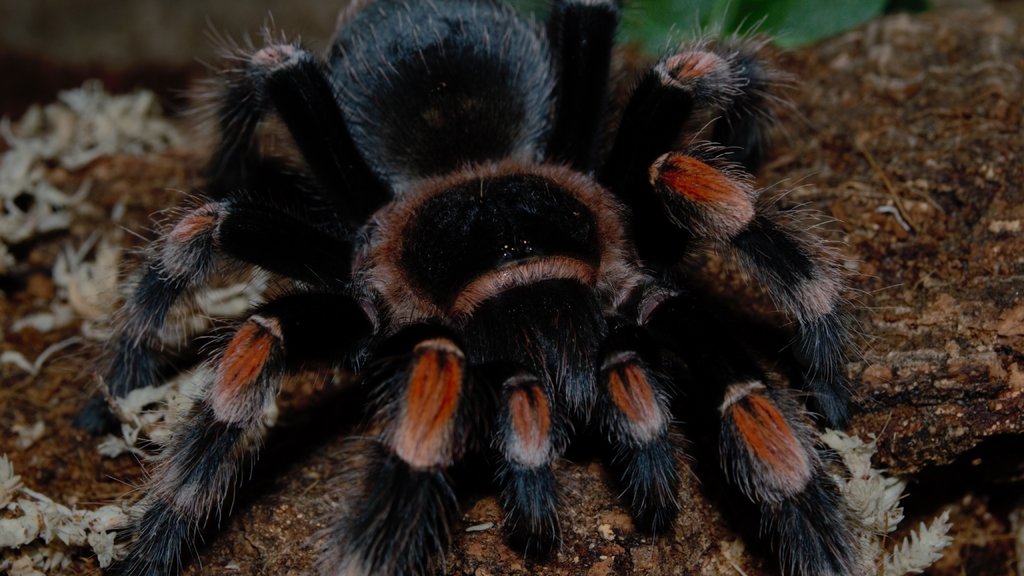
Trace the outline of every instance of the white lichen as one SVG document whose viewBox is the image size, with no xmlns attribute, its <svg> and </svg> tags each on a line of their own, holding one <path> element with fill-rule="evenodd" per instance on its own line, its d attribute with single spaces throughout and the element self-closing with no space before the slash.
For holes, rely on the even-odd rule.
<svg viewBox="0 0 1024 576">
<path fill-rule="evenodd" d="M 98 453 L 109 458 L 114 458 L 126 453 L 133 454 L 141 458 L 147 458 L 157 449 L 167 444 L 174 428 L 187 414 L 193 405 L 203 394 L 206 387 L 213 377 L 213 370 L 207 362 L 196 369 L 181 373 L 161 385 L 139 388 L 128 393 L 125 397 L 111 400 L 114 413 L 121 422 L 120 435 L 107 434 L 97 446 Z M 279 410 L 275 400 L 270 398 L 262 413 L 262 424 L 269 428 L 276 424 Z"/>
<path fill-rule="evenodd" d="M 41 332 L 49 332 L 61 328 L 70 324 L 74 319 L 74 315 L 71 307 L 58 301 L 54 301 L 49 310 L 30 314 L 17 319 L 11 325 L 10 332 L 18 332 L 27 328 L 31 328 Z"/>
<path fill-rule="evenodd" d="M 7 350 L 0 353 L 0 364 L 10 364 L 16 366 L 24 371 L 34 375 L 37 372 L 33 362 L 29 361 L 20 351 L 12 350 Z"/>
<path fill-rule="evenodd" d="M 924 522 L 920 523 L 917 531 L 912 531 L 909 536 L 904 538 L 902 544 L 895 547 L 891 553 L 886 556 L 883 568 L 883 574 L 899 576 L 906 574 L 916 574 L 922 572 L 942 557 L 942 551 L 952 542 L 948 534 L 951 527 L 949 520 L 949 510 L 945 510 L 941 515 L 926 526 Z"/>
<path fill-rule="evenodd" d="M 5 454 L 0 456 L 0 508 L 4 508 L 11 502 L 18 491 L 21 487 L 20 477 L 14 473 L 13 466 Z"/>
<path fill-rule="evenodd" d="M 90 184 L 87 180 L 74 190 L 62 190 L 51 182 L 50 173 L 55 166 L 71 171 L 80 169 L 100 157 L 115 154 L 144 154 L 162 150 L 180 140 L 177 130 L 162 114 L 155 96 L 151 92 L 141 91 L 126 95 L 111 95 L 106 93 L 98 81 L 89 81 L 80 88 L 60 93 L 56 103 L 30 108 L 17 123 L 16 129 L 7 118 L 0 120 L 0 134 L 10 147 L 0 160 L 0 273 L 6 273 L 16 262 L 7 247 L 49 232 L 67 228 L 71 221 L 73 209 L 87 200 Z"/>
<path fill-rule="evenodd" d="M 0 160 L 0 274 L 8 272 L 15 263 L 7 246 L 27 241 L 41 234 L 68 227 L 76 210 L 85 206 L 91 185 L 87 180 L 73 190 L 62 190 L 51 182 L 51 173 L 57 168 L 76 170 L 103 156 L 115 154 L 142 154 L 161 150 L 178 141 L 179 136 L 172 124 L 163 118 L 154 95 L 148 91 L 116 96 L 105 93 L 98 82 L 88 82 L 81 88 L 60 93 L 57 103 L 30 108 L 14 127 L 7 118 L 0 120 L 0 134 L 10 147 Z M 58 330 L 83 317 L 82 333 L 88 336 L 103 335 L 91 324 L 108 315 L 116 303 L 117 269 L 120 262 L 120 243 L 115 230 L 112 239 L 93 235 L 78 247 L 65 246 L 58 255 L 52 274 L 57 293 L 46 308 L 15 319 L 9 328 L 12 333 L 30 328 L 42 332 Z M 82 340 L 73 337 L 52 345 L 31 361 L 21 350 L 4 350 L 0 356 L 0 363 L 13 365 L 34 376 L 52 355 Z M 93 262 L 85 258 L 94 253 Z"/>
<path fill-rule="evenodd" d="M 96 557 L 100 567 L 108 566 L 119 552 L 114 539 L 114 527 L 125 522 L 128 517 L 123 506 L 109 505 L 93 510 L 83 510 L 61 504 L 42 494 L 25 487 L 11 465 L 6 455 L 0 455 L 0 555 L 0 573 L 21 574 L 42 574 L 69 566 L 72 557 L 91 552 Z"/>
<path fill-rule="evenodd" d="M 268 286 L 269 280 L 267 274 L 260 272 L 253 272 L 249 278 L 225 286 L 215 285 L 207 286 L 197 291 L 188 303 L 171 309 L 165 327 L 159 335 L 160 342 L 164 347 L 172 349 L 186 345 L 198 335 L 208 332 L 217 320 L 240 318 L 251 312 L 256 305 L 264 300 L 264 294 Z"/>
<path fill-rule="evenodd" d="M 24 555 L 11 562 L 9 566 L 5 566 L 5 563 L 0 562 L 0 570 L 4 570 L 12 576 L 44 576 L 46 574 L 35 569 L 35 565 L 36 561 L 30 555 Z"/>
<path fill-rule="evenodd" d="M 877 449 L 875 442 L 866 443 L 856 436 L 850 436 L 840 431 L 830 430 L 822 435 L 822 440 L 840 456 L 849 474 L 849 478 L 836 478 L 839 482 L 849 508 L 865 529 L 874 533 L 885 534 L 891 532 L 903 519 L 903 512 L 899 502 L 906 485 L 904 481 L 884 475 L 883 471 L 873 469 L 871 461 Z"/>
<path fill-rule="evenodd" d="M 29 448 L 45 434 L 46 428 L 45 424 L 42 420 L 38 420 L 34 424 L 30 425 L 17 424 L 12 426 L 12 430 L 17 436 L 15 443 L 16 447 L 20 450 L 25 450 Z"/>
<path fill-rule="evenodd" d="M 1011 525 L 1011 534 L 1013 535 L 1015 542 L 1016 555 L 1018 560 L 1017 567 L 1017 576 L 1024 576 L 1024 500 L 1021 500 L 1015 509 L 1010 513 L 1009 517 Z"/>
<path fill-rule="evenodd" d="M 128 452 L 142 458 L 148 455 L 142 444 L 158 447 L 165 444 L 174 426 L 202 394 L 214 375 L 208 362 L 194 370 L 181 373 L 159 385 L 135 389 L 122 398 L 109 398 L 113 410 L 121 423 L 120 435 L 109 434 L 103 437 L 97 448 L 101 455 L 112 459 Z M 180 346 L 193 336 L 208 331 L 214 319 L 237 318 L 243 316 L 262 300 L 268 283 L 266 274 L 254 274 L 249 280 L 220 287 L 208 287 L 198 291 L 188 306 L 179 306 L 172 310 L 165 328 L 160 335 L 161 345 L 172 349 Z M 273 426 L 277 418 L 277 407 L 274 401 L 264 408 L 263 421 L 267 427 Z"/>
<path fill-rule="evenodd" d="M 79 317 L 90 322 L 104 322 L 115 309 L 118 302 L 119 288 L 118 273 L 122 257 L 122 251 L 119 232 L 115 231 L 103 236 L 93 233 L 78 247 L 66 244 L 58 254 L 52 270 L 52 277 L 57 290 L 58 299 L 67 303 L 68 307 Z"/>
<path fill-rule="evenodd" d="M 124 398 L 111 398 L 111 406 L 121 423 L 120 435 L 107 434 L 101 441 L 97 447 L 100 454 L 111 459 L 125 453 L 131 453 L 143 458 L 148 455 L 139 444 L 144 440 L 161 446 L 168 430 L 190 406 L 203 377 L 202 370 L 186 372 L 158 386 L 149 386 L 132 390 Z"/>
<path fill-rule="evenodd" d="M 867 442 L 839 431 L 829 430 L 822 435 L 823 442 L 840 456 L 849 475 L 835 477 L 853 518 L 857 522 L 863 556 L 862 563 L 865 572 L 882 576 L 900 576 L 922 572 L 943 556 L 942 552 L 952 541 L 948 533 L 951 527 L 948 509 L 927 526 L 922 522 L 917 531 L 911 531 L 901 544 L 893 547 L 891 551 L 886 551 L 887 535 L 893 532 L 904 518 L 903 510 L 899 503 L 906 485 L 903 480 L 886 476 L 883 471 L 872 468 L 871 460 L 877 449 L 876 441 Z"/>
<path fill-rule="evenodd" d="M 81 339 L 76 335 L 50 345 L 39 354 L 34 361 L 29 361 L 21 352 L 14 350 L 7 350 L 0 354 L 0 364 L 5 363 L 12 364 L 34 376 L 38 374 L 47 360 L 48 360 L 55 354 L 73 345 L 80 343 Z"/>
</svg>

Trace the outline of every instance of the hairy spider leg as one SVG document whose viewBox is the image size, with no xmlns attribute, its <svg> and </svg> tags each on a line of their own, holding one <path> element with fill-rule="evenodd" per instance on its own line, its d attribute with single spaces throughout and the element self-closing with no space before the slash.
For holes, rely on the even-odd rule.
<svg viewBox="0 0 1024 576">
<path fill-rule="evenodd" d="M 829 467 L 829 456 L 816 442 L 813 427 L 800 403 L 792 393 L 772 387 L 749 355 L 692 296 L 678 295 L 663 300 L 649 313 L 644 324 L 662 344 L 685 360 L 692 378 L 699 387 L 691 396 L 703 404 L 705 414 L 717 413 L 720 464 L 727 481 L 760 507 L 762 528 L 769 534 L 779 552 L 786 572 L 803 576 L 817 575 L 840 576 L 856 573 L 857 541 L 850 528 L 851 521 Z"/>
<path fill-rule="evenodd" d="M 521 549 L 528 558 L 546 555 L 560 539 L 560 527 L 557 513 L 558 495 L 557 486 L 550 464 L 566 447 L 569 427 L 554 406 L 554 399 L 550 397 L 551 388 L 544 386 L 541 378 L 520 366 L 511 365 L 504 368 L 502 375 L 492 374 L 502 393 L 500 411 L 497 418 L 494 445 L 499 454 L 500 465 L 497 470 L 497 479 L 502 488 L 501 501 L 506 514 L 506 529 L 513 543 Z"/>
<path fill-rule="evenodd" d="M 269 112 L 276 112 L 288 129 L 323 196 L 334 205 L 336 218 L 348 224 L 350 231 L 363 224 L 370 214 L 390 199 L 390 195 L 367 166 L 349 131 L 325 63 L 297 44 L 270 43 L 250 54 L 244 54 L 245 64 L 222 75 L 217 111 L 220 137 L 210 165 L 210 186 L 215 192 L 230 193 L 251 188 L 267 169 L 255 159 L 256 129 Z"/>
<path fill-rule="evenodd" d="M 767 39 L 759 40 L 735 38 L 725 44 L 723 50 L 728 50 L 728 60 L 737 77 L 740 91 L 732 96 L 729 105 L 724 108 L 714 124 L 711 140 L 725 147 L 724 157 L 730 161 L 739 163 L 750 173 L 760 168 L 771 142 L 771 136 L 777 124 L 776 112 L 786 102 L 775 94 L 789 82 L 788 75 L 766 65 L 759 53 L 768 43 Z"/>
<path fill-rule="evenodd" d="M 759 214 L 747 228 L 733 239 L 732 245 L 740 260 L 767 290 L 776 304 L 797 320 L 799 324 L 793 352 L 803 371 L 802 386 L 813 394 L 813 403 L 832 427 L 844 426 L 849 417 L 849 389 L 845 373 L 846 355 L 844 343 L 848 340 L 851 320 L 842 293 L 844 272 L 820 239 L 801 228 L 783 221 L 780 215 L 761 209 Z"/>
<path fill-rule="evenodd" d="M 758 200 L 748 178 L 719 159 L 700 160 L 702 149 L 668 153 L 656 160 L 650 171 L 651 182 L 671 222 L 694 238 L 713 240 L 717 249 L 734 251 L 739 260 L 767 291 L 775 303 L 798 322 L 794 354 L 802 370 L 802 386 L 813 393 L 813 402 L 831 426 L 842 426 L 848 419 L 848 388 L 844 372 L 845 358 L 844 343 L 848 338 L 849 321 L 842 293 L 844 283 L 842 271 L 822 240 L 785 221 L 783 215 L 765 202 Z"/>
<path fill-rule="evenodd" d="M 290 216 L 277 206 L 249 201 L 226 200 L 206 203 L 188 212 L 177 221 L 149 257 L 143 273 L 124 308 L 125 312 L 112 343 L 114 348 L 104 374 L 105 386 L 114 397 L 123 397 L 134 389 L 157 384 L 161 373 L 159 336 L 171 307 L 209 280 L 222 254 L 234 262 L 243 262 L 314 285 L 339 289 L 351 274 L 351 248 L 348 243 L 313 227 L 300 218 Z M 89 404 L 76 420 L 76 424 L 87 429 L 102 430 L 110 424 L 109 414 L 102 399 L 96 399 Z"/>
<path fill-rule="evenodd" d="M 354 440 L 349 460 L 353 463 L 340 479 L 346 491 L 334 525 L 327 530 L 319 565 L 322 573 L 348 575 L 437 573 L 451 538 L 451 527 L 457 516 L 458 506 L 447 470 L 473 445 L 473 437 L 486 431 L 487 391 L 477 386 L 462 348 L 451 330 L 436 325 L 418 324 L 401 330 L 378 347 L 363 376 L 371 394 L 373 415 L 369 440 Z"/>
<path fill-rule="evenodd" d="M 548 33 L 558 72 L 557 79 L 555 121 L 548 145 L 546 157 L 556 161 L 565 162 L 584 174 L 594 171 L 599 140 L 605 133 L 604 121 L 608 96 L 609 71 L 614 38 L 620 15 L 618 2 L 614 0 L 558 0 L 552 5 L 548 26 Z"/>
<path fill-rule="evenodd" d="M 772 121 L 771 115 L 761 113 L 752 100 L 765 101 L 775 78 L 760 65 L 753 65 L 753 49 L 747 44 L 736 49 L 723 47 L 712 50 L 696 47 L 666 57 L 643 76 L 626 109 L 612 151 L 602 173 L 604 181 L 633 212 L 632 222 L 643 222 L 645 226 L 632 231 L 641 260 L 670 266 L 709 239 L 724 248 L 731 246 L 777 304 L 799 322 L 795 353 L 803 371 L 803 386 L 814 393 L 814 403 L 831 425 L 840 426 L 848 420 L 848 389 L 843 373 L 844 351 L 848 321 L 841 294 L 843 284 L 840 271 L 819 240 L 767 215 L 773 209 L 759 198 L 748 176 L 729 159 L 728 149 L 720 150 L 701 144 L 689 144 L 673 152 L 679 137 L 694 116 L 701 117 L 711 108 L 732 116 L 733 130 L 745 131 L 743 117 L 756 126 L 757 136 L 737 132 L 726 139 L 762 140 Z M 752 149 L 734 153 L 734 160 L 748 161 L 760 153 Z"/>
<path fill-rule="evenodd" d="M 515 367 L 501 376 L 492 378 L 492 384 L 503 391 L 495 443 L 502 461 L 498 477 L 512 538 L 529 553 L 541 556 L 561 541 L 557 512 L 558 495 L 550 464 L 563 454 L 574 425 L 585 426 L 597 400 L 595 343 L 601 341 L 606 329 L 591 288 L 573 280 L 553 279 L 517 287 L 497 294 L 477 306 L 463 330 L 467 340 L 474 343 L 470 355 L 479 364 L 501 363 Z"/>
<path fill-rule="evenodd" d="M 652 533 L 667 531 L 679 511 L 678 492 L 680 481 L 675 451 L 669 430 L 672 419 L 665 377 L 657 371 L 660 362 L 656 345 L 645 329 L 619 316 L 607 319 L 609 334 L 602 344 L 599 383 L 599 397 L 598 411 L 601 427 L 613 452 L 609 468 L 617 477 L 623 489 L 622 498 L 631 511 L 639 529 Z"/>
<path fill-rule="evenodd" d="M 722 43 L 694 43 L 666 56 L 640 76 L 624 111 L 610 153 L 600 173 L 602 183 L 609 187 L 628 204 L 632 204 L 633 197 L 642 195 L 648 168 L 658 156 L 677 148 L 683 136 L 694 140 L 709 123 L 714 126 L 712 137 L 704 138 L 722 146 L 727 159 L 743 164 L 749 170 L 754 169 L 763 155 L 769 134 L 776 123 L 774 110 L 782 101 L 771 92 L 783 82 L 784 76 L 759 61 L 757 55 L 765 42 L 734 40 Z"/>
<path fill-rule="evenodd" d="M 181 568 L 183 547 L 193 547 L 196 536 L 214 511 L 219 514 L 228 492 L 241 481 L 243 463 L 254 458 L 265 432 L 261 417 L 265 406 L 277 392 L 285 372 L 308 364 L 319 365 L 337 363 L 344 355 L 355 356 L 374 328 L 359 304 L 344 296 L 328 293 L 296 293 L 263 305 L 235 330 L 214 361 L 200 370 L 209 385 L 184 418 L 174 426 L 169 443 L 164 447 L 156 469 L 150 475 L 145 497 L 139 504 L 129 524 L 118 529 L 118 539 L 127 542 L 127 555 L 108 570 L 112 573 L 133 576 L 161 576 L 177 572 Z"/>
<path fill-rule="evenodd" d="M 735 165 L 724 161 L 717 152 L 705 146 L 698 145 L 678 152 L 669 152 L 656 159 L 648 171 L 649 184 L 661 205 L 664 216 L 672 226 L 685 235 L 691 251 L 706 241 L 728 242 L 747 227 L 755 215 L 755 203 L 758 193 L 752 184 L 750 176 Z"/>
<path fill-rule="evenodd" d="M 677 148 L 680 139 L 688 129 L 693 130 L 693 121 L 723 110 L 740 90 L 742 84 L 727 56 L 701 46 L 693 46 L 664 57 L 641 76 L 630 97 L 622 116 L 610 153 L 599 173 L 599 181 L 614 193 L 632 212 L 631 221 L 644 225 L 631 231 L 641 258 L 648 262 L 665 266 L 675 264 L 689 248 L 693 237 L 680 230 L 666 215 L 662 201 L 651 191 L 650 170 L 660 156 Z"/>
<path fill-rule="evenodd" d="M 350 277 L 350 245 L 337 237 L 348 233 L 388 198 L 355 147 L 345 125 L 323 63 L 302 48 L 289 44 L 271 44 L 248 56 L 246 65 L 225 75 L 218 114 L 221 135 L 212 160 L 210 188 L 222 201 L 208 203 L 184 215 L 164 240 L 158 254 L 151 256 L 130 300 L 106 374 L 106 384 L 112 395 L 120 397 L 135 389 L 157 383 L 162 369 L 156 358 L 157 338 L 172 305 L 208 280 L 218 253 L 222 252 L 234 258 L 315 285 L 339 284 Z M 276 110 L 291 132 L 320 188 L 333 192 L 333 205 L 325 206 L 322 190 L 314 191 L 298 177 L 289 177 L 278 162 L 253 158 L 252 147 L 256 127 L 269 110 Z M 95 397 L 75 420 L 83 428 L 101 430 L 112 424 L 103 399 Z M 298 200 L 270 187 L 268 178 L 303 197 Z"/>
</svg>

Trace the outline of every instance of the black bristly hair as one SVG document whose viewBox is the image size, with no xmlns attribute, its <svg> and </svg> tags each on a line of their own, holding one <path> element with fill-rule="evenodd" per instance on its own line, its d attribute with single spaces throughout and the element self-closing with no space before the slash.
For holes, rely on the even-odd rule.
<svg viewBox="0 0 1024 576">
<path fill-rule="evenodd" d="M 451 468 L 472 452 L 492 456 L 511 538 L 531 556 L 540 556 L 560 544 L 558 480 L 551 467 L 582 429 L 598 430 L 624 499 L 641 531 L 670 532 L 679 509 L 680 475 L 670 399 L 685 392 L 685 382 L 663 357 L 680 358 L 702 386 L 701 409 L 715 424 L 723 478 L 757 506 L 786 570 L 803 576 L 852 574 L 858 559 L 850 522 L 807 412 L 795 393 L 772 385 L 736 338 L 690 298 L 699 288 L 678 265 L 699 250 L 731 251 L 795 323 L 797 378 L 829 425 L 840 426 L 848 416 L 843 366 L 848 340 L 839 268 L 816 237 L 791 224 L 760 195 L 749 172 L 763 160 L 772 126 L 778 74 L 759 57 L 761 43 L 742 39 L 681 45 L 641 72 L 621 113 L 609 113 L 613 43 L 621 8 L 615 0 L 554 0 L 546 28 L 522 17 L 498 0 L 362 1 L 345 13 L 324 58 L 268 33 L 263 48 L 235 51 L 222 74 L 215 109 L 219 136 L 208 167 L 207 192 L 155 242 L 122 315 L 104 378 L 114 398 L 161 381 L 160 335 L 170 312 L 232 264 L 245 264 L 292 280 L 292 289 L 253 310 L 199 369 L 204 390 L 172 433 L 131 522 L 119 531 L 128 553 L 109 572 L 152 576 L 175 573 L 200 528 L 216 513 L 266 433 L 260 414 L 288 372 L 308 368 L 351 368 L 365 390 L 367 423 L 350 454 L 338 516 L 322 536 L 319 569 L 326 575 L 422 575 L 440 572 L 459 511 Z M 297 153 L 291 160 L 265 155 L 258 144 L 261 124 L 274 115 L 286 126 Z M 102 425 L 101 405 L 93 404 L 80 422 Z"/>
</svg>

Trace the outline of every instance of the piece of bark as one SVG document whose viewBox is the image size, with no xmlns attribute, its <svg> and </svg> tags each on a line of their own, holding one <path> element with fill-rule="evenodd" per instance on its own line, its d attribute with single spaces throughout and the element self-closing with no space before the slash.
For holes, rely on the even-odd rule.
<svg viewBox="0 0 1024 576">
<path fill-rule="evenodd" d="M 839 38 L 794 55 L 793 70 L 801 76 L 794 109 L 807 119 L 806 127 L 795 121 L 790 147 L 767 177 L 804 178 L 787 200 L 820 207 L 840 220 L 846 252 L 857 262 L 851 285 L 863 293 L 855 300 L 863 334 L 863 358 L 851 366 L 859 414 L 851 427 L 856 433 L 878 435 L 882 465 L 897 474 L 912 473 L 927 465 L 948 463 L 989 437 L 1024 433 L 1024 175 L 1022 109 L 1024 98 L 1024 45 L 1019 36 L 1019 22 L 988 9 L 885 18 Z"/>
</svg>

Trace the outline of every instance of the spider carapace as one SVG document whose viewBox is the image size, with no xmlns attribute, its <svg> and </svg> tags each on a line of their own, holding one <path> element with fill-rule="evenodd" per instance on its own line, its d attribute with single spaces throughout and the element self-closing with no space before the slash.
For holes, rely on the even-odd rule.
<svg viewBox="0 0 1024 576">
<path fill-rule="evenodd" d="M 847 391 L 842 371 L 847 340 L 839 268 L 819 240 L 762 198 L 749 175 L 765 154 L 780 75 L 757 56 L 763 43 L 743 38 L 680 45 L 618 88 L 610 70 L 620 6 L 612 0 L 554 0 L 544 28 L 496 0 L 378 0 L 347 9 L 325 57 L 268 34 L 262 48 L 230 48 L 215 81 L 218 137 L 202 196 L 154 243 L 127 304 L 104 379 L 114 397 L 157 382 L 162 369 L 159 338 L 169 311 L 230 264 L 244 264 L 290 279 L 292 290 L 257 307 L 202 365 L 203 394 L 172 433 L 131 523 L 121 530 L 129 552 L 111 571 L 126 574 L 169 574 L 180 569 L 182 551 L 217 510 L 266 433 L 259 417 L 287 372 L 298 369 L 344 367 L 355 373 L 366 397 L 366 423 L 352 446 L 332 527 L 323 534 L 318 566 L 324 574 L 432 574 L 440 572 L 458 511 L 451 471 L 471 451 L 494 465 L 510 537 L 530 555 L 540 556 L 559 542 L 558 483 L 551 467 L 583 429 L 595 430 L 640 531 L 670 531 L 678 511 L 679 473 L 670 397 L 692 396 L 712 421 L 725 482 L 755 503 L 788 571 L 804 575 L 853 573 L 856 541 L 809 416 L 796 392 L 770 384 L 753 360 L 693 297 L 701 284 L 680 264 L 695 254 L 716 250 L 731 253 L 795 323 L 795 379 L 827 422 L 837 426 L 846 420 Z M 297 153 L 276 158 L 258 145 L 265 121 L 274 115 L 288 130 Z"/>
</svg>

